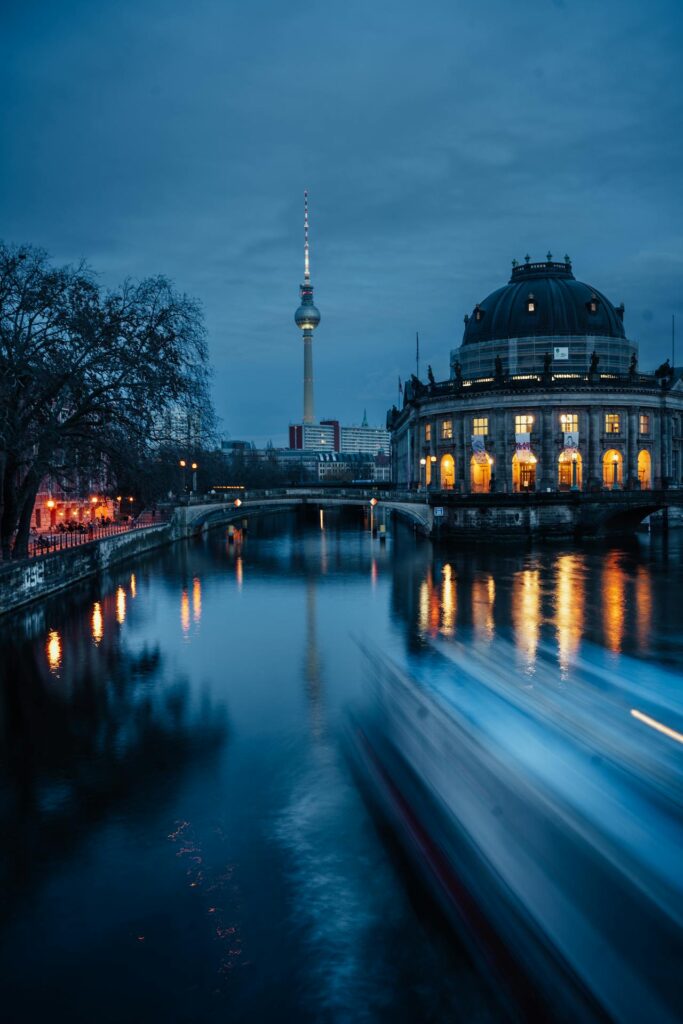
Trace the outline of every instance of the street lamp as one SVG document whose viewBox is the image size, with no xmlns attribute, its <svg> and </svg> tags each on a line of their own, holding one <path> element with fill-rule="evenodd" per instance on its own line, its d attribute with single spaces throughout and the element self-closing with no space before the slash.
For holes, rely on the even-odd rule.
<svg viewBox="0 0 683 1024">
<path fill-rule="evenodd" d="M 182 470 L 182 483 L 183 495 L 186 491 L 186 468 L 187 464 L 185 459 L 179 459 L 179 466 Z"/>
<path fill-rule="evenodd" d="M 612 460 L 613 478 L 612 489 L 614 490 L 618 489 L 618 457 L 616 456 Z"/>
<path fill-rule="evenodd" d="M 424 467 L 425 473 L 425 491 L 426 489 L 426 462 L 428 461 L 423 456 L 420 460 L 420 467 Z M 422 470 L 421 468 L 420 473 L 419 486 L 422 487 Z"/>
<path fill-rule="evenodd" d="M 571 489 L 574 490 L 578 490 L 577 474 L 578 472 L 578 457 L 576 452 L 573 452 L 571 458 L 571 472 L 572 476 Z"/>
<path fill-rule="evenodd" d="M 430 481 L 430 485 L 433 486 L 434 472 L 434 465 L 437 461 L 436 455 L 430 455 L 429 459 L 431 463 Z"/>
<path fill-rule="evenodd" d="M 197 490 L 197 473 L 198 465 L 196 462 L 192 462 L 191 467 L 193 474 L 193 478 L 192 490 L 195 494 Z"/>
</svg>

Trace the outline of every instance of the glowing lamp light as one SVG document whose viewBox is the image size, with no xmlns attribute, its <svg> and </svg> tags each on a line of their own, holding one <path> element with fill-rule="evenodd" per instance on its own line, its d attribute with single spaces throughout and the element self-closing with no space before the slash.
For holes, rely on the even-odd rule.
<svg viewBox="0 0 683 1024">
<path fill-rule="evenodd" d="M 128 498 L 128 501 L 132 503 L 134 500 L 134 498 L 132 496 Z"/>
<path fill-rule="evenodd" d="M 240 507 L 242 503 L 241 499 L 237 498 L 236 498 L 234 502 L 234 506 L 236 507 Z"/>
<path fill-rule="evenodd" d="M 47 507 L 51 509 L 55 508 L 55 501 L 51 499 L 47 501 Z"/>
<path fill-rule="evenodd" d="M 374 509 L 374 506 L 378 503 L 377 499 L 373 497 L 374 498 L 370 499 L 370 504 Z"/>
<path fill-rule="evenodd" d="M 182 459 L 179 461 L 179 465 L 181 468 L 185 468 L 187 463 L 186 464 L 186 460 Z"/>
<path fill-rule="evenodd" d="M 420 459 L 420 464 L 421 466 L 425 466 L 427 461 L 424 457 Z"/>
<path fill-rule="evenodd" d="M 93 505 L 97 504 L 98 499 L 96 498 L 98 497 L 91 497 L 91 499 L 90 500 Z"/>
<path fill-rule="evenodd" d="M 198 464 L 195 462 L 194 461 L 191 465 L 192 470 L 197 470 L 198 468 Z"/>
</svg>

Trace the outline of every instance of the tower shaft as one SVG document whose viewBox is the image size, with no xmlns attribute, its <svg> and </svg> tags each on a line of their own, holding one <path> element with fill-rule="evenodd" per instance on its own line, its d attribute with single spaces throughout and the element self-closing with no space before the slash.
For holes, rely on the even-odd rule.
<svg viewBox="0 0 683 1024">
<path fill-rule="evenodd" d="M 304 351 L 304 404 L 303 423 L 314 423 L 314 403 L 313 380 L 313 331 L 310 329 L 304 329 L 302 333 L 303 337 Z"/>
</svg>

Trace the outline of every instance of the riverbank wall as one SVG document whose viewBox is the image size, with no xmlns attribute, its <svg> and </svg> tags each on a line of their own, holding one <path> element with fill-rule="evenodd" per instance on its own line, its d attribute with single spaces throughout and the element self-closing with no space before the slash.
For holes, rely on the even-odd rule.
<svg viewBox="0 0 683 1024">
<path fill-rule="evenodd" d="M 0 615 L 64 589 L 79 581 L 167 544 L 183 536 L 182 524 L 176 523 L 175 518 L 168 522 L 127 532 L 32 558 L 0 565 Z"/>
<path fill-rule="evenodd" d="M 186 539 L 202 531 L 240 518 L 244 514 L 231 507 L 211 505 L 209 509 L 215 517 L 212 522 L 205 522 L 206 506 L 177 507 L 166 522 L 136 529 L 20 561 L 0 564 L 0 616 L 65 589 L 76 583 L 179 540 Z"/>
</svg>

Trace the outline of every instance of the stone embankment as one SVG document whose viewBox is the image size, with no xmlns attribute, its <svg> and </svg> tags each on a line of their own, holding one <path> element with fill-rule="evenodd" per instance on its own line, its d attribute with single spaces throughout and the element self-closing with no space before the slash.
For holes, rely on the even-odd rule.
<svg viewBox="0 0 683 1024">
<path fill-rule="evenodd" d="M 79 545 L 75 547 L 0 565 L 0 615 L 40 598 L 47 596 L 120 563 L 137 557 L 176 539 L 173 521 L 155 526 L 133 530 Z"/>
<path fill-rule="evenodd" d="M 189 506 L 176 508 L 169 519 L 154 525 L 135 529 L 68 548 L 14 562 L 0 563 L 0 615 L 55 593 L 81 581 L 176 541 L 184 539 L 204 529 L 242 517 L 244 513 L 231 506 L 213 504 L 209 506 Z M 211 511 L 216 518 L 210 523 L 205 522 L 206 511 Z"/>
</svg>

